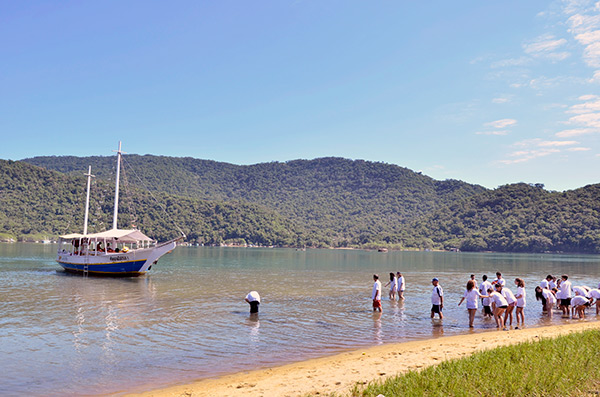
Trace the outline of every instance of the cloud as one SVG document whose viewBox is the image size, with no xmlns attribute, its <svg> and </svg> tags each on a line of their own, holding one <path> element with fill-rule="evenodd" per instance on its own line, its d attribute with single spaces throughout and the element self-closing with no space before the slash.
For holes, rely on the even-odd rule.
<svg viewBox="0 0 600 397">
<path fill-rule="evenodd" d="M 591 150 L 591 148 L 583 147 L 576 147 L 574 148 L 568 148 L 567 150 L 572 152 L 576 152 L 587 151 Z"/>
<path fill-rule="evenodd" d="M 563 38 L 559 39 L 555 39 L 555 37 L 551 35 L 544 35 L 535 39 L 533 42 L 523 45 L 524 52 L 528 54 L 535 56 L 551 52 L 564 45 L 567 43 L 567 40 Z"/>
<path fill-rule="evenodd" d="M 523 57 L 515 58 L 511 58 L 497 61 L 493 62 L 490 66 L 492 69 L 501 68 L 520 66 L 522 66 L 526 65 L 531 62 L 531 59 L 527 57 Z"/>
<path fill-rule="evenodd" d="M 580 143 L 576 141 L 550 141 L 537 138 L 520 141 L 515 143 L 512 146 L 518 149 L 508 155 L 509 159 L 501 160 L 500 163 L 508 165 L 530 161 L 540 157 L 543 157 L 561 152 L 560 147 L 576 145 Z M 570 150 L 576 148 L 568 148 L 565 150 L 574 151 L 578 150 Z"/>
<path fill-rule="evenodd" d="M 574 129 L 569 129 L 558 132 L 554 135 L 560 138 L 566 138 L 583 135 L 591 134 L 597 132 L 596 130 L 589 128 L 578 128 Z"/>
<path fill-rule="evenodd" d="M 485 123 L 484 126 L 493 128 L 500 129 L 508 127 L 512 127 L 516 125 L 517 124 L 517 120 L 513 119 L 501 119 L 491 122 Z"/>
<path fill-rule="evenodd" d="M 600 70 L 596 70 L 593 75 L 589 80 L 590 83 L 600 83 Z"/>
<path fill-rule="evenodd" d="M 574 145 L 580 143 L 576 141 L 540 141 L 537 146 L 544 147 L 557 147 Z"/>
<path fill-rule="evenodd" d="M 508 155 L 511 157 L 515 157 L 511 159 L 501 160 L 500 163 L 508 165 L 513 164 L 520 163 L 532 160 L 541 157 L 547 156 L 561 151 L 558 149 L 535 149 L 533 150 L 523 150 L 514 152 Z"/>
<path fill-rule="evenodd" d="M 564 113 L 573 115 L 564 124 L 575 127 L 556 132 L 555 136 L 561 138 L 567 138 L 576 136 L 600 133 L 600 96 L 593 94 L 588 95 L 581 95 L 578 99 L 583 102 L 570 106 L 569 109 Z"/>
<path fill-rule="evenodd" d="M 510 103 L 513 97 L 512 95 L 502 95 L 498 97 L 492 99 L 492 102 L 498 104 Z"/>
<path fill-rule="evenodd" d="M 566 4 L 565 13 L 572 14 L 567 20 L 567 24 L 576 41 L 584 47 L 583 54 L 583 60 L 589 67 L 600 68 L 600 12 L 600 3 L 590 6 L 589 2 L 584 3 L 572 1 Z M 594 74 L 594 81 L 597 74 Z"/>
<path fill-rule="evenodd" d="M 508 133 L 508 131 L 504 130 L 495 130 L 491 131 L 479 131 L 474 134 L 478 135 L 507 135 Z"/>
</svg>

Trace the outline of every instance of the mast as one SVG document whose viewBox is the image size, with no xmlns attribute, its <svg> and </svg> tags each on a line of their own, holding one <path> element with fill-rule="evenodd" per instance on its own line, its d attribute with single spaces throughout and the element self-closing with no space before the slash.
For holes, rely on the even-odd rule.
<svg viewBox="0 0 600 397">
<path fill-rule="evenodd" d="M 88 173 L 83 175 L 87 176 L 87 191 L 85 209 L 84 224 L 83 235 L 87 235 L 88 220 L 89 208 L 90 188 L 91 182 L 91 178 L 96 176 L 91 174 L 91 164 L 89 167 Z"/>
<path fill-rule="evenodd" d="M 117 166 L 116 175 L 115 196 L 115 200 L 113 220 L 113 229 L 117 229 L 118 208 L 119 196 L 119 185 L 120 173 L 121 157 L 123 152 L 121 150 L 121 141 L 119 141 L 119 146 L 117 152 Z"/>
</svg>

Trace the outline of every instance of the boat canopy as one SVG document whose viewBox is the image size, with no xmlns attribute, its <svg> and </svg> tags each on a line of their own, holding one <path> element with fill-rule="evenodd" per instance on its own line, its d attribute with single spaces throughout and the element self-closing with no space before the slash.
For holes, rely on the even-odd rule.
<svg viewBox="0 0 600 397">
<path fill-rule="evenodd" d="M 135 229 L 128 230 L 124 229 L 113 229 L 102 232 L 91 234 L 83 235 L 85 234 L 71 234 L 60 236 L 60 238 L 64 240 L 84 238 L 93 239 L 113 239 L 123 243 L 136 243 L 142 241 L 147 241 L 149 242 L 154 241 L 140 231 Z"/>
</svg>

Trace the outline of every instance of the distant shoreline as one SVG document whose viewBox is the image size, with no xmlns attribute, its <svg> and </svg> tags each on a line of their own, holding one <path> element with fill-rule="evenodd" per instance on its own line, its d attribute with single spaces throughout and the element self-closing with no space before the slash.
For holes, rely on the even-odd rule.
<svg viewBox="0 0 600 397">
<path fill-rule="evenodd" d="M 192 383 L 147 391 L 135 395 L 160 397 L 183 396 L 258 396 L 267 395 L 272 396 L 285 395 L 300 396 L 309 394 L 346 393 L 357 382 L 365 383 L 413 370 L 441 363 L 442 361 L 464 357 L 478 351 L 528 341 L 534 341 L 591 329 L 600 329 L 600 321 L 593 320 L 577 321 L 570 320 L 568 324 L 519 329 L 507 331 L 488 331 L 407 342 L 386 344 L 281 366 L 248 372 L 243 372 L 210 379 L 203 379 Z"/>
</svg>

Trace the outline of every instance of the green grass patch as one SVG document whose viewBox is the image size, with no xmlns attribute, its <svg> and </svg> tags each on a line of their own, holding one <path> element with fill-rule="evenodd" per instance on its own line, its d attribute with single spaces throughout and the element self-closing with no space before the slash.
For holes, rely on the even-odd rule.
<svg viewBox="0 0 600 397">
<path fill-rule="evenodd" d="M 527 342 L 476 353 L 466 358 L 445 361 L 438 365 L 371 383 L 366 386 L 357 385 L 349 392 L 353 396 L 377 396 L 381 394 L 386 397 L 399 396 L 557 396 L 600 395 L 600 331 L 591 330 L 550 339 L 544 339 L 538 342 Z"/>
</svg>

